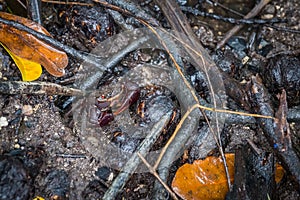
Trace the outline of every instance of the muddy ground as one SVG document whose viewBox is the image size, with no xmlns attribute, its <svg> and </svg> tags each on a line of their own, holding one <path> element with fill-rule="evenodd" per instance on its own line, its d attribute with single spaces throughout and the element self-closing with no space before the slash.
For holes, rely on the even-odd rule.
<svg viewBox="0 0 300 200">
<path fill-rule="evenodd" d="M 81 134 L 81 125 L 73 119 L 74 113 L 81 113 L 80 108 L 72 106 L 72 98 L 58 95 L 41 95 L 19 94 L 15 95 L 1 94 L 0 99 L 0 160 L 1 184 L 5 178 L 5 173 L 9 171 L 12 178 L 4 185 L 0 185 L 1 199 L 32 199 L 37 196 L 47 199 L 101 199 L 119 170 L 103 164 L 97 151 L 83 141 L 89 137 Z M 271 99 L 274 110 L 278 109 L 279 102 L 277 96 L 284 88 L 287 92 L 288 107 L 295 113 L 288 116 L 292 136 L 293 148 L 299 155 L 300 127 L 299 123 L 300 89 L 300 59 L 299 55 L 300 41 L 300 5 L 298 0 L 274 0 L 261 11 L 257 18 L 262 19 L 280 18 L 288 21 L 282 23 L 261 25 L 253 24 L 247 25 L 238 33 L 221 49 L 215 50 L 217 43 L 233 25 L 214 19 L 187 14 L 189 20 L 195 34 L 220 68 L 232 77 L 242 83 L 249 81 L 250 77 L 258 74 L 271 95 Z M 42 19 L 44 27 L 60 42 L 81 51 L 90 52 L 100 43 L 110 37 L 124 31 L 124 27 L 115 22 L 110 12 L 96 3 L 93 7 L 81 5 L 61 5 L 49 3 L 42 3 Z M 251 140 L 258 148 L 271 153 L 272 149 L 266 140 L 260 127 L 254 119 L 243 119 L 231 115 L 222 128 L 222 140 L 226 152 L 233 152 Z M 104 74 L 98 84 L 104 88 L 114 84 L 125 74 L 143 64 L 162 66 L 169 62 L 167 54 L 163 51 L 150 49 L 130 52 L 117 64 Z M 135 150 L 137 141 L 127 140 L 122 132 L 137 130 L 127 126 L 137 123 L 142 127 L 149 127 L 162 116 L 149 108 L 148 119 L 141 119 L 134 113 L 139 107 L 140 101 L 129 108 L 129 116 L 136 120 L 127 121 L 128 116 L 120 117 L 103 129 L 107 137 L 126 151 Z M 118 195 L 117 199 L 152 199 L 155 178 L 149 173 L 138 173 L 133 176 Z M 76 75 L 81 73 L 83 61 L 70 56 L 65 76 L 58 78 L 52 76 L 45 70 L 38 80 L 73 87 L 80 87 Z M 191 64 L 185 62 L 186 75 L 200 97 L 209 102 L 208 86 L 203 77 Z M 20 72 L 3 48 L 1 48 L 0 81 L 16 81 L 21 80 Z M 296 184 L 287 174 L 277 186 L 276 199 L 300 199 Z M 186 162 L 192 162 L 197 159 L 203 159 L 203 154 L 199 152 L 199 143 L 195 142 L 185 149 L 187 153 L 184 157 L 179 156 L 170 170 L 169 184 L 177 168 Z M 186 1 L 179 1 L 185 5 L 222 16 L 238 17 L 204 1 Z M 170 28 L 166 20 L 154 1 L 134 1 L 165 27 Z M 165 99 L 171 99 L 173 104 L 167 103 L 162 107 L 175 106 L 179 113 L 180 106 L 173 93 L 164 89 L 155 96 L 146 88 L 142 88 L 143 99 L 150 93 L 155 97 L 147 98 L 157 102 L 161 95 Z M 246 1 L 218 1 L 245 15 L 257 1 Z M 238 103 L 228 97 L 226 108 L 246 112 Z M 132 18 L 124 15 L 127 25 L 136 28 L 143 26 Z M 203 119 L 193 134 L 197 134 L 205 127 Z M 168 139 L 162 138 L 156 144 L 156 148 L 161 148 Z M 218 155 L 218 148 L 212 148 L 208 155 Z M 12 11 L 20 14 L 22 9 L 17 9 Z M 249 62 L 243 62 L 246 55 Z M 114 160 L 113 155 L 106 158 Z M 163 108 L 155 104 L 158 110 Z M 170 129 L 174 131 L 175 123 Z M 11 190 L 10 184 L 15 185 Z M 293 33 L 287 29 L 295 30 Z"/>
</svg>

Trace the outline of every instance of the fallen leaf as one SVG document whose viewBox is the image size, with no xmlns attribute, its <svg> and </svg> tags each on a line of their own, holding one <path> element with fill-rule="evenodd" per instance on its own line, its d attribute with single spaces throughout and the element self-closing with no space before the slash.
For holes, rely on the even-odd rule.
<svg viewBox="0 0 300 200">
<path fill-rule="evenodd" d="M 42 68 L 40 64 L 38 63 L 27 60 L 20 57 L 11 52 L 7 47 L 0 42 L 0 43 L 9 54 L 12 58 L 19 69 L 21 73 L 23 82 L 24 81 L 33 81 L 39 78 L 42 72 Z"/>
<path fill-rule="evenodd" d="M 285 170 L 283 168 L 280 164 L 276 163 L 275 174 L 275 179 L 276 183 L 279 183 L 282 179 L 285 173 Z"/>
<path fill-rule="evenodd" d="M 197 160 L 192 164 L 185 164 L 181 167 L 180 167 L 176 173 L 172 183 L 172 188 L 176 194 L 178 194 L 181 198 L 189 200 L 191 199 L 195 200 L 202 199 L 210 200 L 211 199 L 224 199 L 228 191 L 227 180 L 222 159 L 217 157 L 208 157 L 204 160 Z M 231 180 L 233 183 L 234 173 L 234 154 L 227 154 L 225 155 Z"/>
<path fill-rule="evenodd" d="M 32 200 L 45 200 L 43 197 L 37 196 Z"/>
<path fill-rule="evenodd" d="M 64 75 L 64 69 L 68 63 L 68 58 L 65 52 L 61 51 L 38 39 L 25 31 L 21 31 L 11 26 L 4 24 L 0 23 L 0 41 L 14 54 L 24 59 L 39 63 L 45 67 L 45 68 L 51 75 L 59 77 Z M 50 36 L 49 32 L 44 28 L 40 25 L 28 19 L 6 13 L 0 11 L 0 17 L 7 20 L 15 21 L 46 35 Z"/>
</svg>

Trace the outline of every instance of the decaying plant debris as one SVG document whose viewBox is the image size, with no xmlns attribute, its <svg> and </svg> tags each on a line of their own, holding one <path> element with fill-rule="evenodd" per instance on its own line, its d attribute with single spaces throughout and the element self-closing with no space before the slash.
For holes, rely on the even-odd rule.
<svg viewBox="0 0 300 200">
<path fill-rule="evenodd" d="M 32 199 L 38 196 L 49 199 L 180 199 L 170 188 L 173 177 L 180 166 L 212 155 L 224 157 L 224 152 L 235 153 L 240 165 L 235 165 L 235 180 L 232 186 L 227 172 L 227 183 L 232 189 L 226 196 L 230 199 L 239 199 L 239 197 L 262 198 L 255 188 L 263 189 L 263 198 L 299 199 L 300 178 L 299 123 L 299 75 L 299 35 L 300 5 L 297 0 L 262 0 L 255 7 L 255 2 L 249 0 L 248 6 L 234 2 L 216 2 L 212 5 L 206 1 L 131 1 L 124 0 L 79 2 L 42 0 L 39 5 L 33 0 L 27 6 L 27 17 L 44 26 L 53 37 L 46 36 L 12 20 L 0 18 L 0 25 L 12 27 L 67 53 L 70 58 L 63 77 L 53 77 L 45 71 L 35 83 L 20 82 L 21 77 L 9 56 L 1 48 L 0 83 L 0 139 L 1 143 L 0 169 L 1 175 L 0 199 L 15 198 Z M 139 100 L 121 111 L 107 126 L 101 127 L 91 123 L 90 107 L 94 105 L 95 99 L 101 99 L 98 112 L 114 112 L 120 105 L 106 104 L 123 95 L 124 84 L 133 81 L 143 90 L 141 97 L 154 95 L 146 101 Z M 274 166 L 278 161 L 287 172 L 281 182 L 276 184 L 274 180 Z M 117 156 L 109 151 L 102 151 L 107 141 L 112 142 L 121 153 Z M 242 15 L 225 8 L 233 5 L 243 11 Z M 24 13 L 24 8 L 20 5 L 12 9 L 12 13 Z M 169 89 L 156 90 L 148 86 L 163 84 Z M 4 1 L 1 10 L 5 12 L 13 5 Z M 148 150 L 162 149 L 162 153 L 149 156 Z M 251 188 L 250 179 L 257 180 Z M 99 139 L 99 135 L 105 136 L 106 141 Z M 131 173 L 144 170 L 148 173 Z M 10 184 L 15 186 L 9 190 Z M 245 186 L 245 191 L 239 190 Z"/>
</svg>

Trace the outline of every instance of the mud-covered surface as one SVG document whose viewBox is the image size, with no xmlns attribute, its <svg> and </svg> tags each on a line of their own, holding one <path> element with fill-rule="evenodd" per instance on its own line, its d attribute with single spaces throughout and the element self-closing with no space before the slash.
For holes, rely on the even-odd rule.
<svg viewBox="0 0 300 200">
<path fill-rule="evenodd" d="M 105 73 L 95 82 L 100 92 L 89 101 L 76 101 L 71 97 L 65 97 L 57 95 L 40 95 L 20 94 L 16 95 L 0 94 L 0 199 L 32 199 L 38 196 L 48 199 L 101 199 L 121 169 L 126 164 L 125 160 L 119 163 L 114 153 L 104 152 L 100 147 L 93 149 L 95 144 L 101 146 L 103 141 L 97 138 L 105 136 L 104 142 L 112 142 L 117 151 L 127 152 L 123 158 L 129 158 L 132 152 L 139 147 L 142 140 L 156 123 L 168 112 L 173 112 L 171 121 L 153 146 L 152 150 L 161 149 L 167 141 L 183 113 L 176 95 L 178 91 L 176 86 L 160 87 L 152 84 L 161 82 L 168 83 L 172 72 L 168 56 L 164 51 L 151 49 L 132 51 Z M 287 117 L 290 124 L 291 138 L 294 150 L 300 158 L 300 113 L 300 52 L 300 3 L 296 0 L 274 0 L 264 8 L 257 18 L 270 19 L 275 17 L 286 19 L 288 22 L 270 25 L 248 25 L 229 40 L 224 48 L 215 51 L 216 44 L 233 25 L 207 18 L 187 14 L 196 35 L 221 70 L 242 84 L 248 83 L 252 75 L 259 75 L 271 96 L 271 105 L 276 113 L 280 104 L 278 94 L 286 89 L 288 108 L 294 111 Z M 122 32 L 125 27 L 116 22 L 111 12 L 97 4 L 93 6 L 73 5 L 60 5 L 42 2 L 42 19 L 44 27 L 60 42 L 81 51 L 90 52 L 101 42 L 112 36 Z M 253 118 L 245 118 L 232 115 L 225 122 L 221 139 L 226 152 L 234 152 L 250 142 L 265 153 L 273 153 L 273 149 L 267 141 L 261 128 Z M 204 158 L 203 155 L 219 155 L 218 149 L 212 140 L 210 150 L 206 152 L 202 149 L 203 141 L 202 133 L 209 132 L 206 122 L 201 118 L 197 129 L 191 132 L 193 140 L 190 145 L 182 144 L 185 155 L 179 155 L 170 168 L 170 175 L 166 182 L 170 185 L 175 172 L 184 163 Z M 148 172 L 133 174 L 116 199 L 152 199 L 155 192 L 154 183 L 157 179 Z M 65 76 L 58 78 L 52 76 L 44 70 L 38 81 L 50 82 L 72 87 L 78 86 L 78 78 L 82 73 L 82 61 L 70 56 Z M 209 87 L 204 75 L 184 59 L 183 68 L 188 79 L 203 103 L 211 105 Z M 21 81 L 20 72 L 3 48 L 0 48 L 0 81 Z M 276 185 L 273 196 L 278 199 L 299 199 L 300 195 L 296 184 L 288 173 L 281 182 Z M 138 100 L 133 101 L 130 92 L 122 90 L 126 74 L 136 72 L 145 74 L 138 85 L 140 92 Z M 158 6 L 152 1 L 135 1 L 164 27 L 170 27 Z M 179 1 L 184 6 L 188 5 L 200 10 L 225 16 L 227 12 L 204 1 L 186 1 Z M 236 2 L 225 0 L 223 4 L 244 14 L 250 11 L 250 5 L 254 6 L 256 1 Z M 244 111 L 243 105 L 228 96 L 226 109 Z M 133 18 L 124 14 L 126 26 L 137 28 L 143 27 Z M 84 117 L 76 117 L 83 113 L 87 102 L 93 109 L 97 109 L 95 117 L 90 113 Z M 98 123 L 106 122 L 101 112 L 114 114 L 114 118 L 102 127 Z M 99 97 L 113 99 L 109 103 L 100 101 L 95 108 L 95 102 Z M 89 126 L 83 127 L 82 119 Z M 125 106 L 121 105 L 124 101 L 130 102 Z M 238 17 L 230 13 L 227 17 Z M 115 97 L 123 102 L 113 101 Z M 142 164 L 139 169 L 146 169 Z M 158 76 L 153 76 L 154 70 Z M 278 161 L 274 153 L 274 160 Z M 77 103 L 72 105 L 72 100 Z M 153 71 L 147 69 L 153 67 Z"/>
</svg>

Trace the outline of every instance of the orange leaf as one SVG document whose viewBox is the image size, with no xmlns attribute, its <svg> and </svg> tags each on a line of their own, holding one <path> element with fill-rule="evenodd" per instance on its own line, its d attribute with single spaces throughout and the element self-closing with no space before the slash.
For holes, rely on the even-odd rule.
<svg viewBox="0 0 300 200">
<path fill-rule="evenodd" d="M 285 173 L 285 171 L 281 165 L 277 163 L 276 162 L 275 171 L 275 179 L 276 183 L 279 183 L 282 179 Z"/>
<path fill-rule="evenodd" d="M 15 63 L 19 69 L 22 75 L 22 80 L 25 81 L 33 81 L 39 78 L 42 72 L 42 69 L 40 64 L 24 59 L 19 57 L 13 53 L 4 45 L 0 42 L 0 43 L 4 48 L 10 55 L 13 59 Z"/>
<path fill-rule="evenodd" d="M 191 164 L 185 164 L 181 167 L 177 171 L 172 183 L 172 187 L 175 192 L 182 198 L 187 200 L 192 199 L 196 200 L 197 199 L 224 199 L 228 190 L 227 181 L 222 159 L 215 157 L 208 157 L 204 160 L 198 160 Z M 227 154 L 225 155 L 228 166 L 229 173 L 231 178 L 232 183 L 234 176 L 234 154 Z"/>
<path fill-rule="evenodd" d="M 14 54 L 24 59 L 32 61 L 38 63 L 42 64 L 51 75 L 59 77 L 64 75 L 64 69 L 68 63 L 68 58 L 65 52 L 59 50 L 38 39 L 25 31 L 21 31 L 13 27 L 4 24 L 0 24 L 0 41 Z M 0 11 L 0 17 L 9 20 L 15 21 L 31 28 L 35 30 L 48 36 L 50 36 L 47 30 L 40 25 L 28 19 L 6 13 Z"/>
</svg>

